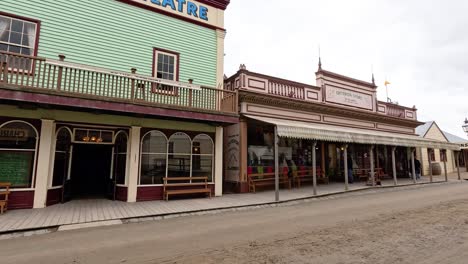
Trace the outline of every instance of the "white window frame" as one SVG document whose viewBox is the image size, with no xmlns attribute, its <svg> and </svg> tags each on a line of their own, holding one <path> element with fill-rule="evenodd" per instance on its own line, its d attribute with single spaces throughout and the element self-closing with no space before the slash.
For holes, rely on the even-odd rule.
<svg viewBox="0 0 468 264">
<path fill-rule="evenodd" d="M 211 154 L 194 154 L 192 153 L 192 162 L 193 160 L 193 156 L 201 156 L 199 157 L 207 156 L 211 156 L 211 171 L 212 169 L 211 176 L 211 181 L 207 182 L 210 184 L 214 184 L 215 183 L 214 174 L 215 170 L 214 165 L 214 157 L 215 157 L 214 153 L 215 149 L 215 145 L 213 140 L 209 135 L 205 134 L 197 134 L 192 141 L 192 151 L 193 153 L 193 143 L 195 142 L 198 137 L 205 136 L 210 139 L 211 144 L 212 148 L 211 150 Z M 192 169 L 191 171 L 191 175 L 193 173 Z"/>
<path fill-rule="evenodd" d="M 57 152 L 62 152 L 63 154 L 63 151 L 57 151 L 56 149 L 57 137 L 61 130 L 66 130 L 69 132 L 70 136 L 70 147 L 69 154 L 70 152 L 68 163 L 68 169 L 66 177 L 68 181 L 69 179 L 70 181 L 71 171 L 72 151 L 72 143 L 73 133 L 71 129 L 68 127 L 64 126 L 62 127 L 61 127 L 56 131 L 53 143 L 53 145 L 52 149 L 54 150 L 51 156 L 48 184 L 48 186 L 49 190 L 54 189 L 62 188 L 64 186 L 62 185 L 53 187 L 54 168 L 55 164 L 55 156 Z"/>
<path fill-rule="evenodd" d="M 39 133 L 37 129 L 30 123 L 25 121 L 19 120 L 13 120 L 5 122 L 4 123 L 0 125 L 0 129 L 1 128 L 11 123 L 23 123 L 29 125 L 34 130 L 35 134 L 35 149 L 18 149 L 0 148 L 0 150 L 21 151 L 34 151 L 34 156 L 31 181 L 31 187 L 27 188 L 12 188 L 9 190 L 14 191 L 28 191 L 35 190 L 36 169 L 38 151 L 39 139 Z"/>
<path fill-rule="evenodd" d="M 154 61 L 155 59 L 154 68 L 154 77 L 158 78 L 158 63 L 159 65 L 158 58 L 159 57 L 158 55 L 160 54 L 173 57 L 174 59 L 174 69 L 173 73 L 172 73 L 174 77 L 173 79 L 169 79 L 159 78 L 160 79 L 174 81 L 178 81 L 178 77 L 177 75 L 179 67 L 178 62 L 178 55 L 176 54 L 163 51 L 156 49 L 154 51 Z M 170 74 L 169 72 L 166 74 Z"/>
<path fill-rule="evenodd" d="M 128 152 L 129 152 L 130 146 L 130 141 L 129 136 L 127 132 L 123 130 L 121 130 L 116 133 L 115 134 L 113 139 L 114 145 L 112 148 L 111 172 L 110 178 L 114 177 L 113 172 L 114 174 L 114 155 L 121 155 L 125 154 L 126 155 L 126 159 L 125 176 L 124 184 L 117 184 L 117 180 L 115 178 L 116 186 L 123 187 L 127 187 L 128 185 L 129 168 L 130 156 Z M 125 135 L 127 142 L 127 148 L 125 152 L 115 152 L 115 144 L 117 137 L 121 134 Z"/>
<path fill-rule="evenodd" d="M 140 142 L 140 154 L 138 180 L 138 187 L 147 187 L 158 186 L 162 186 L 162 184 L 141 184 L 141 173 L 142 161 L 143 155 L 165 155 L 166 159 L 166 170 L 165 177 L 167 177 L 168 165 L 168 151 L 169 141 L 167 137 L 162 131 L 156 130 L 151 130 L 144 134 Z M 146 137 L 147 136 L 151 134 L 153 132 L 157 132 L 164 136 L 164 137 L 166 141 L 166 152 L 164 153 L 143 152 L 143 142 Z"/>
<path fill-rule="evenodd" d="M 0 14 L 0 17 L 11 19 L 11 21 L 15 20 L 20 21 L 24 23 L 34 24 L 34 34 L 32 46 L 24 46 L 23 43 L 23 39 L 21 39 L 21 44 L 16 44 L 9 41 L 8 42 L 0 40 L 0 44 L 4 44 L 10 46 L 14 46 L 22 48 L 27 48 L 32 50 L 32 53 L 26 56 L 34 56 L 35 53 L 36 55 L 36 44 L 38 33 L 38 23 L 36 22 L 31 21 L 6 15 Z M 11 28 L 13 23 L 11 23 L 9 29 L 5 29 L 7 30 L 11 33 Z M 21 34 L 23 35 L 24 28 L 24 24 L 23 27 Z M 17 54 L 21 54 L 21 51 L 20 53 Z"/>
</svg>

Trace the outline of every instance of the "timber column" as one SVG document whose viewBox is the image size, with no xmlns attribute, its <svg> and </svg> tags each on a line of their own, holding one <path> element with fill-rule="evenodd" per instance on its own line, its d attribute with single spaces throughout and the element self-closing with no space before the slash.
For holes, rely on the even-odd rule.
<svg viewBox="0 0 468 264">
<path fill-rule="evenodd" d="M 217 128 L 216 126 L 215 145 L 215 175 L 214 179 L 215 185 L 215 196 L 222 196 L 223 190 L 223 136 L 223 127 L 219 126 Z"/>
<path fill-rule="evenodd" d="M 37 163 L 37 167 L 35 184 L 34 201 L 33 208 L 43 208 L 46 206 L 48 186 L 49 180 L 49 175 L 51 163 L 51 157 L 53 152 L 52 148 L 55 136 L 55 124 L 54 120 L 41 119 L 41 127 L 39 143 Z"/>
<path fill-rule="evenodd" d="M 140 154 L 140 141 L 141 127 L 132 126 L 130 133 L 130 149 L 129 153 L 130 157 L 128 173 L 128 191 L 127 202 L 137 202 L 137 190 L 138 182 Z"/>
</svg>

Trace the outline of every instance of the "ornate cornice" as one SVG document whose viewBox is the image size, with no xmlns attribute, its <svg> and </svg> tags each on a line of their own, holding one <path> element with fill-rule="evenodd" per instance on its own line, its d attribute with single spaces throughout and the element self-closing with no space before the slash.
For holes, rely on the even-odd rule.
<svg viewBox="0 0 468 264">
<path fill-rule="evenodd" d="M 370 121 L 379 122 L 401 126 L 415 128 L 420 125 L 425 124 L 414 120 L 404 119 L 383 115 L 377 113 L 338 107 L 322 103 L 305 102 L 301 100 L 297 100 L 290 98 L 284 98 L 272 95 L 265 94 L 261 94 L 245 90 L 239 90 L 239 102 L 246 102 L 266 105 L 280 107 L 287 109 L 308 111 L 316 113 L 332 115 L 346 118 L 363 120 L 364 121 Z"/>
<path fill-rule="evenodd" d="M 213 7 L 225 10 L 230 3 L 230 0 L 196 0 L 199 2 L 208 5 L 213 6 Z"/>
</svg>

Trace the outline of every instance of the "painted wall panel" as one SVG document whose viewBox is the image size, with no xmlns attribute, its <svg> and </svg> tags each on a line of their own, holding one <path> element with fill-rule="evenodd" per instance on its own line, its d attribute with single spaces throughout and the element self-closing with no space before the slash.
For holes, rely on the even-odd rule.
<svg viewBox="0 0 468 264">
<path fill-rule="evenodd" d="M 132 67 L 138 68 L 138 73 L 151 75 L 153 60 L 153 47 L 171 50 L 180 53 L 180 81 L 186 81 L 191 77 L 197 84 L 216 86 L 217 41 L 215 30 L 206 28 L 184 21 L 113 0 L 88 1 L 72 0 L 65 1 L 43 0 L 20 1 L 14 0 L 2 0 L 1 11 L 36 19 L 41 20 L 41 28 L 38 55 L 44 57 L 56 59 L 58 54 L 63 54 L 67 56 L 67 61 L 129 72 Z"/>
</svg>

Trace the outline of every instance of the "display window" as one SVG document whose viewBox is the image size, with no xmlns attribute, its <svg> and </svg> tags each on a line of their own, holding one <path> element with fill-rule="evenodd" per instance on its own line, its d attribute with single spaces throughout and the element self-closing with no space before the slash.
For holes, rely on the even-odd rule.
<svg viewBox="0 0 468 264">
<path fill-rule="evenodd" d="M 30 124 L 23 121 L 10 121 L 0 125 L 0 182 L 7 182 L 11 183 L 12 188 L 32 188 L 34 180 L 34 170 L 38 144 L 38 131 Z"/>
</svg>

